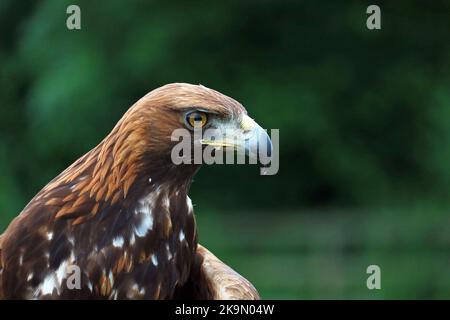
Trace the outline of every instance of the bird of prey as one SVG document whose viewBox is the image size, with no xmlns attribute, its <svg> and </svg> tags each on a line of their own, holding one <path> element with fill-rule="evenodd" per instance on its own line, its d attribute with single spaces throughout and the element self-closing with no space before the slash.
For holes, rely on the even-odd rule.
<svg viewBox="0 0 450 320">
<path fill-rule="evenodd" d="M 171 140 L 171 134 L 177 127 L 192 130 L 194 124 L 204 127 L 220 127 L 243 132 L 232 147 L 246 144 L 246 133 L 255 133 L 259 138 L 270 141 L 266 132 L 250 118 L 242 105 L 233 99 L 201 85 L 174 83 L 155 89 L 136 102 L 124 115 L 105 139 L 47 184 L 11 223 L 0 238 L 0 298 L 7 299 L 259 299 L 259 295 L 251 283 L 222 262 L 197 242 L 197 232 L 192 203 L 188 193 L 192 179 L 201 165 L 193 163 L 173 164 L 171 152 L 175 142 Z M 79 287 L 70 287 L 68 281 L 74 266 L 80 269 Z M 200 143 L 220 145 L 220 140 Z M 229 141 L 222 144 L 230 147 Z"/>
</svg>

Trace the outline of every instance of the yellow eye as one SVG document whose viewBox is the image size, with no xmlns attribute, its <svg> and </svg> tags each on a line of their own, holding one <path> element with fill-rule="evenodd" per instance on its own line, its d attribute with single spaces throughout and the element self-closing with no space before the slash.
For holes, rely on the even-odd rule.
<svg viewBox="0 0 450 320">
<path fill-rule="evenodd" d="M 201 128 L 205 126 L 207 122 L 207 115 L 202 112 L 194 111 L 187 114 L 185 120 L 186 124 L 190 129 L 197 128 Z"/>
</svg>

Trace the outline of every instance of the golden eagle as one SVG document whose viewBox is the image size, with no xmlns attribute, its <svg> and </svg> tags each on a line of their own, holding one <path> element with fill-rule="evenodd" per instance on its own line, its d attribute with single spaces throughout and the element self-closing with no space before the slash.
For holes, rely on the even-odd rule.
<svg viewBox="0 0 450 320">
<path fill-rule="evenodd" d="M 11 223 L 0 239 L 0 298 L 7 299 L 170 299 L 179 298 L 202 299 L 259 299 L 259 295 L 251 283 L 234 271 L 197 243 L 197 230 L 192 204 L 188 192 L 193 177 L 201 165 L 191 163 L 175 165 L 171 159 L 171 151 L 175 142 L 171 140 L 171 133 L 178 128 L 192 129 L 193 123 L 206 127 L 223 126 L 244 132 L 258 132 L 259 137 L 268 139 L 267 134 L 250 118 L 242 105 L 233 99 L 203 86 L 175 83 L 151 91 L 132 106 L 103 141 L 79 159 L 46 185 Z M 70 266 L 78 266 L 80 271 L 80 287 L 69 289 L 68 282 Z M 208 143 L 218 146 L 222 141 L 216 140 Z M 246 141 L 234 141 L 239 146 Z"/>
</svg>

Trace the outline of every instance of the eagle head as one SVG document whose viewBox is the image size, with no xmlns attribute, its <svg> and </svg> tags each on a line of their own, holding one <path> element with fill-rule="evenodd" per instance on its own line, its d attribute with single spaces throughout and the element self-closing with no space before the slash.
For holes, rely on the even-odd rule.
<svg viewBox="0 0 450 320">
<path fill-rule="evenodd" d="M 174 148 L 179 140 L 173 136 L 176 130 L 182 130 L 184 139 L 188 133 L 192 146 L 212 147 L 212 154 L 216 150 L 236 151 L 241 154 L 245 154 L 252 158 L 257 158 L 261 142 L 266 148 L 266 154 L 270 156 L 272 147 L 270 139 L 266 132 L 252 119 L 248 115 L 244 107 L 237 101 L 216 91 L 203 86 L 180 83 L 166 85 L 150 92 L 137 102 L 127 113 L 112 132 L 112 136 L 116 135 L 127 140 L 110 139 L 122 144 L 122 148 L 130 147 L 143 168 L 153 175 L 150 179 L 156 179 L 161 176 L 184 180 L 191 177 L 199 165 L 194 154 L 194 148 L 190 149 L 192 154 L 181 154 L 184 160 L 180 167 L 174 160 Z M 117 161 L 121 161 L 120 152 L 112 155 Z M 195 134 L 198 129 L 199 135 Z"/>
</svg>

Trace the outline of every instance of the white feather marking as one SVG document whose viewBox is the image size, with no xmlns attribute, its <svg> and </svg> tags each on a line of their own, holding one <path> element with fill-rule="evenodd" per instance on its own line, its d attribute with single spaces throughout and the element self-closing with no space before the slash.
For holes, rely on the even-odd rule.
<svg viewBox="0 0 450 320">
<path fill-rule="evenodd" d="M 113 286 L 114 282 L 114 278 L 111 270 L 109 273 L 109 281 L 111 286 Z"/>
<path fill-rule="evenodd" d="M 49 241 L 52 240 L 53 236 L 53 232 L 47 232 L 47 238 Z"/>
<path fill-rule="evenodd" d="M 179 237 L 179 241 L 181 242 L 185 239 L 185 235 L 183 231 L 184 230 L 180 230 Z"/>
<path fill-rule="evenodd" d="M 186 199 L 188 210 L 188 214 L 190 214 L 190 216 L 193 212 L 193 208 L 192 201 L 188 195 L 186 198 Z"/>
<path fill-rule="evenodd" d="M 75 262 L 75 258 L 74 251 L 71 251 L 71 254 L 69 260 L 71 263 L 72 264 L 76 263 Z"/>
<path fill-rule="evenodd" d="M 140 220 L 139 225 L 134 227 L 134 232 L 136 236 L 140 237 L 144 237 L 147 233 L 149 231 L 153 228 L 153 219 L 152 208 L 159 194 L 159 187 L 157 189 L 141 199 L 139 201 L 138 205 L 135 210 L 135 214 L 140 216 Z"/>
<path fill-rule="evenodd" d="M 61 286 L 63 279 L 66 277 L 67 273 L 67 268 L 68 262 L 67 260 L 63 262 L 62 262 L 56 271 L 56 276 L 59 286 Z"/>
<path fill-rule="evenodd" d="M 158 261 L 156 255 L 154 254 L 152 254 L 151 259 L 153 264 L 156 266 L 158 265 Z"/>
<path fill-rule="evenodd" d="M 112 243 L 114 247 L 115 247 L 119 248 L 123 246 L 124 242 L 124 238 L 120 236 L 115 238 L 114 238 Z"/>
<path fill-rule="evenodd" d="M 170 260 L 172 259 L 172 254 L 170 250 L 169 244 L 166 244 L 167 259 Z"/>
<path fill-rule="evenodd" d="M 63 281 L 66 277 L 67 273 L 68 260 L 61 263 L 56 271 L 49 274 L 45 277 L 43 282 L 39 285 L 35 292 L 35 296 L 43 295 L 52 294 L 56 288 L 58 294 L 59 294 Z M 28 275 L 28 282 L 33 277 L 33 273 Z M 70 259 L 74 259 L 73 252 Z"/>
<path fill-rule="evenodd" d="M 144 214 L 140 223 L 136 228 L 135 226 L 135 234 L 139 237 L 144 237 L 147 233 L 147 232 L 151 230 L 153 226 L 153 217 L 150 212 L 149 214 Z"/>
<path fill-rule="evenodd" d="M 43 295 L 52 294 L 53 290 L 58 288 L 57 280 L 54 274 L 54 273 L 50 274 L 49 274 L 39 286 L 35 293 L 35 296 L 41 294 Z"/>
</svg>

